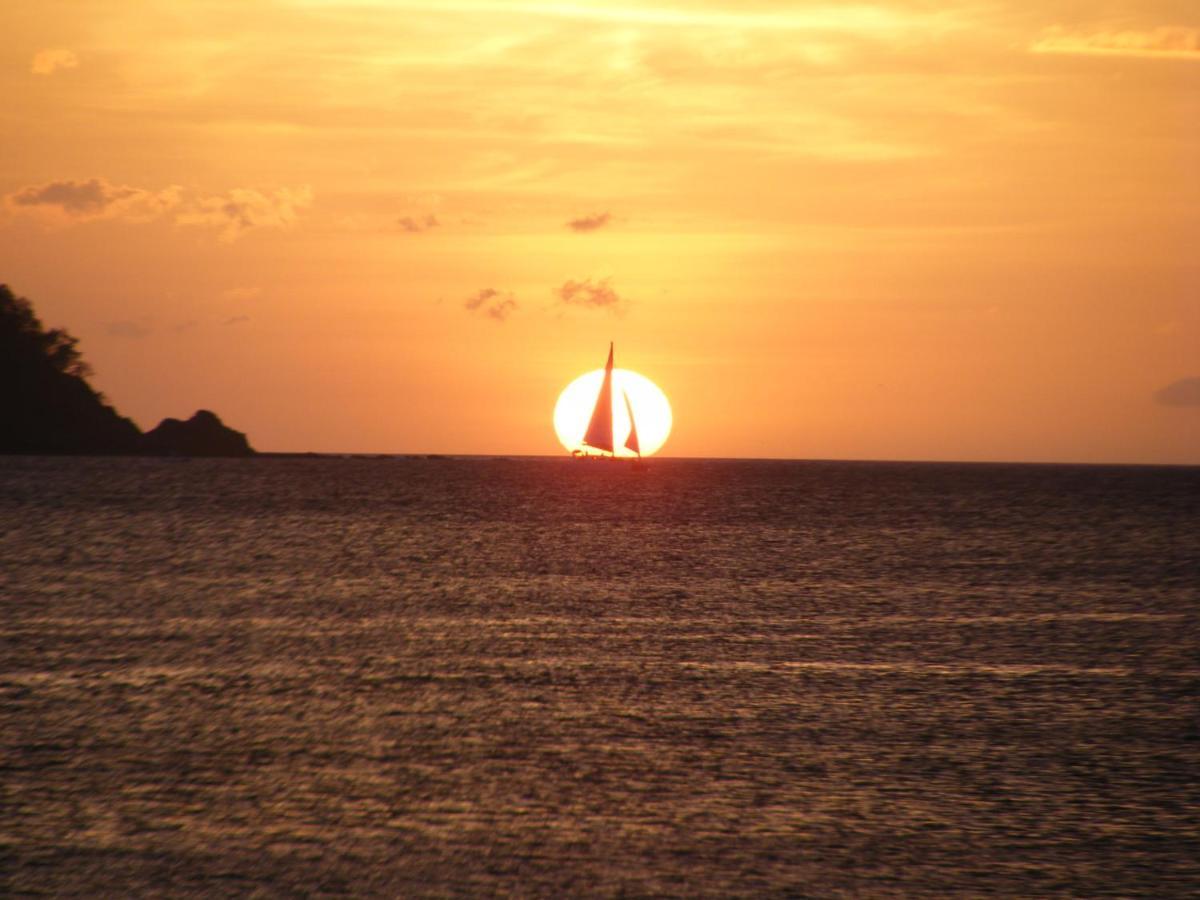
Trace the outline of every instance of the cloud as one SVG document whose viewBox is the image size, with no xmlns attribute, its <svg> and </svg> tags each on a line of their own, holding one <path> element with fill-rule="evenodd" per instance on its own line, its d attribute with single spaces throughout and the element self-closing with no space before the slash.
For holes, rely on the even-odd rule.
<svg viewBox="0 0 1200 900">
<path fill-rule="evenodd" d="M 251 321 L 250 316 L 246 315 L 236 315 L 225 320 L 222 324 L 226 326 L 232 326 L 241 324 Z"/>
<path fill-rule="evenodd" d="M 397 220 L 397 223 L 403 231 L 410 233 L 421 233 L 439 226 L 439 220 L 432 214 L 428 214 L 422 217 L 404 216 Z"/>
<path fill-rule="evenodd" d="M 474 311 L 491 299 L 499 295 L 498 290 L 491 288 L 485 288 L 473 295 L 465 301 L 465 307 L 469 310 Z"/>
<path fill-rule="evenodd" d="M 32 58 L 30 70 L 33 74 L 44 75 L 49 75 L 60 69 L 76 68 L 79 64 L 78 58 L 74 52 L 65 48 L 46 48 L 38 51 Z"/>
<path fill-rule="evenodd" d="M 767 9 L 703 9 L 704 4 L 616 3 L 593 4 L 555 2 L 551 0 L 440 0 L 436 5 L 439 12 L 531 17 L 595 22 L 599 25 L 676 29 L 707 28 L 727 33 L 731 31 L 763 31 L 773 33 L 820 30 L 892 34 L 903 28 L 941 26 L 947 18 L 947 14 L 906 12 L 902 9 L 891 10 L 882 5 L 854 4 L 816 4 L 796 9 L 783 8 L 777 11 Z M 429 0 L 371 0 L 366 6 L 374 4 L 392 10 L 429 11 Z"/>
<path fill-rule="evenodd" d="M 234 188 L 225 194 L 197 198 L 174 217 L 178 224 L 218 227 L 222 241 L 233 241 L 247 230 L 265 227 L 286 228 L 295 224 L 301 211 L 311 205 L 312 193 L 310 188 L 304 186 L 297 188 L 284 187 L 271 190 L 244 188 Z"/>
<path fill-rule="evenodd" d="M 1200 61 L 1200 28 L 1172 26 L 1143 30 L 1128 30 L 1072 31 L 1056 25 L 1047 29 L 1030 45 L 1029 50 L 1034 53 L 1126 56 L 1153 58 L 1168 58 Z"/>
<path fill-rule="evenodd" d="M 144 193 L 137 188 L 113 185 L 102 179 L 95 178 L 79 182 L 68 180 L 24 187 L 8 196 L 10 203 L 22 207 L 46 207 L 53 208 L 71 217 L 87 218 L 104 215 L 108 210 Z"/>
<path fill-rule="evenodd" d="M 492 288 L 485 288 L 470 297 L 465 301 L 464 305 L 467 310 L 488 316 L 498 322 L 502 322 L 519 307 L 512 292 L 502 292 Z"/>
<path fill-rule="evenodd" d="M 568 280 L 556 290 L 555 294 L 562 303 L 588 308 L 600 308 L 617 309 L 624 301 L 610 285 L 610 279 L 605 278 L 594 282 L 590 278 L 580 281 Z"/>
<path fill-rule="evenodd" d="M 267 189 L 234 188 L 224 194 L 203 194 L 174 185 L 157 191 L 126 185 L 115 185 L 102 178 L 92 178 L 86 181 L 64 180 L 22 187 L 5 197 L 5 204 L 11 210 L 69 222 L 103 218 L 131 222 L 143 222 L 166 217 L 176 225 L 197 225 L 218 228 L 222 240 L 233 241 L 248 229 L 263 227 L 285 228 L 295 224 L 301 211 L 312 203 L 312 192 L 308 187 Z"/>
<path fill-rule="evenodd" d="M 1200 407 L 1200 377 L 1185 377 L 1169 384 L 1154 393 L 1154 397 L 1157 402 L 1165 406 L 1178 407 Z"/>
<path fill-rule="evenodd" d="M 608 212 L 603 212 L 571 220 L 566 223 L 567 227 L 575 232 L 584 233 L 593 231 L 602 228 L 610 222 L 612 215 Z"/>
</svg>

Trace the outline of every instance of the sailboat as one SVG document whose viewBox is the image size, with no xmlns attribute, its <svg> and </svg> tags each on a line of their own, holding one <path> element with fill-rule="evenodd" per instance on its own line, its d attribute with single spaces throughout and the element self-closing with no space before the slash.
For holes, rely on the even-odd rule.
<svg viewBox="0 0 1200 900">
<path fill-rule="evenodd" d="M 612 382 L 614 358 L 613 344 L 611 341 L 602 383 L 582 443 L 608 454 L 607 459 L 615 459 L 613 427 L 613 386 Z M 630 421 L 630 431 L 623 445 L 637 454 L 636 468 L 643 465 L 633 408 L 627 392 L 622 389 L 622 393 Z"/>
</svg>

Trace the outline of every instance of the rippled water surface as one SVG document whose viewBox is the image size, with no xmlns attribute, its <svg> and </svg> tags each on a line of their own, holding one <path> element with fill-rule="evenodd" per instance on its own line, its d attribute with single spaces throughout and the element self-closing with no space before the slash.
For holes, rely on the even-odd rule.
<svg viewBox="0 0 1200 900">
<path fill-rule="evenodd" d="M 8 893 L 479 895 L 1186 896 L 1200 893 L 1200 469 L 657 461 L 646 471 L 565 460 L 426 459 L 73 460 L 0 458 L 0 866 Z"/>
</svg>

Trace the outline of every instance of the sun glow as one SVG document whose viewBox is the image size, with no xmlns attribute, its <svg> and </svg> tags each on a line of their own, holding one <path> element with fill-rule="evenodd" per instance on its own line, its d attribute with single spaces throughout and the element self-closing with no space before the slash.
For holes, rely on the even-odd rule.
<svg viewBox="0 0 1200 900">
<path fill-rule="evenodd" d="M 630 370 L 613 368 L 613 437 L 618 457 L 632 457 L 637 455 L 623 446 L 630 432 L 630 420 L 621 392 L 627 394 L 633 409 L 643 456 L 651 455 L 661 448 L 669 436 L 673 421 L 669 402 L 660 388 L 647 378 Z M 553 421 L 558 440 L 569 451 L 592 452 L 582 442 L 603 381 L 604 369 L 598 369 L 577 377 L 563 390 L 555 406 Z"/>
</svg>

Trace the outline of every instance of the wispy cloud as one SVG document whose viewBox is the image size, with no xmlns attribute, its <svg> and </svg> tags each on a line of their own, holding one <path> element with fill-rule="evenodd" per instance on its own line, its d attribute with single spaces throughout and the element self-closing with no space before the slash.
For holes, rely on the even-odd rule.
<svg viewBox="0 0 1200 900">
<path fill-rule="evenodd" d="M 1200 407 L 1200 377 L 1186 377 L 1178 380 L 1163 387 L 1154 394 L 1155 400 L 1162 405 L 1174 407 Z"/>
<path fill-rule="evenodd" d="M 207 226 L 217 228 L 222 240 L 232 241 L 249 229 L 263 227 L 285 228 L 295 224 L 301 211 L 312 203 L 312 192 L 308 187 L 267 189 L 251 188 L 234 188 L 223 194 L 203 194 L 174 185 L 157 191 L 128 185 L 115 185 L 102 178 L 92 178 L 85 181 L 63 180 L 19 188 L 4 199 L 9 210 L 45 216 L 63 222 L 109 219 L 138 222 L 167 217 L 176 224 Z"/>
<path fill-rule="evenodd" d="M 426 0 L 361 0 L 357 5 L 362 8 L 383 7 L 389 10 L 406 9 L 427 13 L 540 17 L 646 27 L 762 30 L 771 32 L 809 30 L 842 30 L 860 32 L 889 32 L 918 23 L 929 25 L 954 18 L 946 14 L 934 13 L 918 14 L 888 8 L 882 5 L 854 4 L 828 4 L 777 10 L 704 9 L 683 5 L 591 3 L 554 0 L 440 0 L 435 5 Z M 329 0 L 291 0 L 293 5 L 306 7 L 326 4 Z"/>
<path fill-rule="evenodd" d="M 408 233 L 422 233 L 427 231 L 440 225 L 439 221 L 434 214 L 428 214 L 423 216 L 405 216 L 398 219 L 397 224 L 402 230 Z"/>
<path fill-rule="evenodd" d="M 35 206 L 39 205 L 56 206 L 73 215 L 83 215 L 101 212 L 112 203 L 128 195 L 131 189 L 119 188 L 114 189 L 96 178 L 86 182 L 65 181 L 27 187 L 12 194 L 10 199 L 19 206 Z"/>
<path fill-rule="evenodd" d="M 618 309 L 624 301 L 610 284 L 610 279 L 606 278 L 595 281 L 588 279 L 567 281 L 555 290 L 555 296 L 564 304 L 587 308 Z"/>
<path fill-rule="evenodd" d="M 1189 27 L 1162 27 L 1146 30 L 1107 30 L 1079 31 L 1055 26 L 1045 30 L 1041 36 L 1030 45 L 1030 51 L 1036 53 L 1125 56 L 1182 59 L 1200 61 L 1200 29 Z"/>
<path fill-rule="evenodd" d="M 485 288 L 470 296 L 464 303 L 465 308 L 469 311 L 488 316 L 498 322 L 503 322 L 519 307 L 514 295 L 510 292 L 502 292 L 493 288 Z"/>
<path fill-rule="evenodd" d="M 93 178 L 86 181 L 65 180 L 24 187 L 8 195 L 7 200 L 10 206 L 34 210 L 38 209 L 55 211 L 70 218 L 85 219 L 124 213 L 141 216 L 161 212 L 178 201 L 178 189 L 170 187 L 159 193 L 124 185 L 114 185 L 101 178 Z"/>
<path fill-rule="evenodd" d="M 250 321 L 250 316 L 246 315 L 236 315 L 226 319 L 222 324 L 226 326 L 233 326 L 246 323 Z"/>
<path fill-rule="evenodd" d="M 77 55 L 71 50 L 64 48 L 46 48 L 38 51 L 31 60 L 30 70 L 33 74 L 44 75 L 49 75 L 61 69 L 76 68 L 80 64 Z"/>
<path fill-rule="evenodd" d="M 275 189 L 234 188 L 225 194 L 198 197 L 174 216 L 178 224 L 210 226 L 219 229 L 222 240 L 231 241 L 253 228 L 286 228 L 295 224 L 301 211 L 311 205 L 313 195 L 310 188 L 305 186 L 297 188 L 284 187 Z"/>
<path fill-rule="evenodd" d="M 583 233 L 594 231 L 607 225 L 611 220 L 611 215 L 608 211 L 585 216 L 568 221 L 565 226 L 576 232 Z"/>
</svg>

